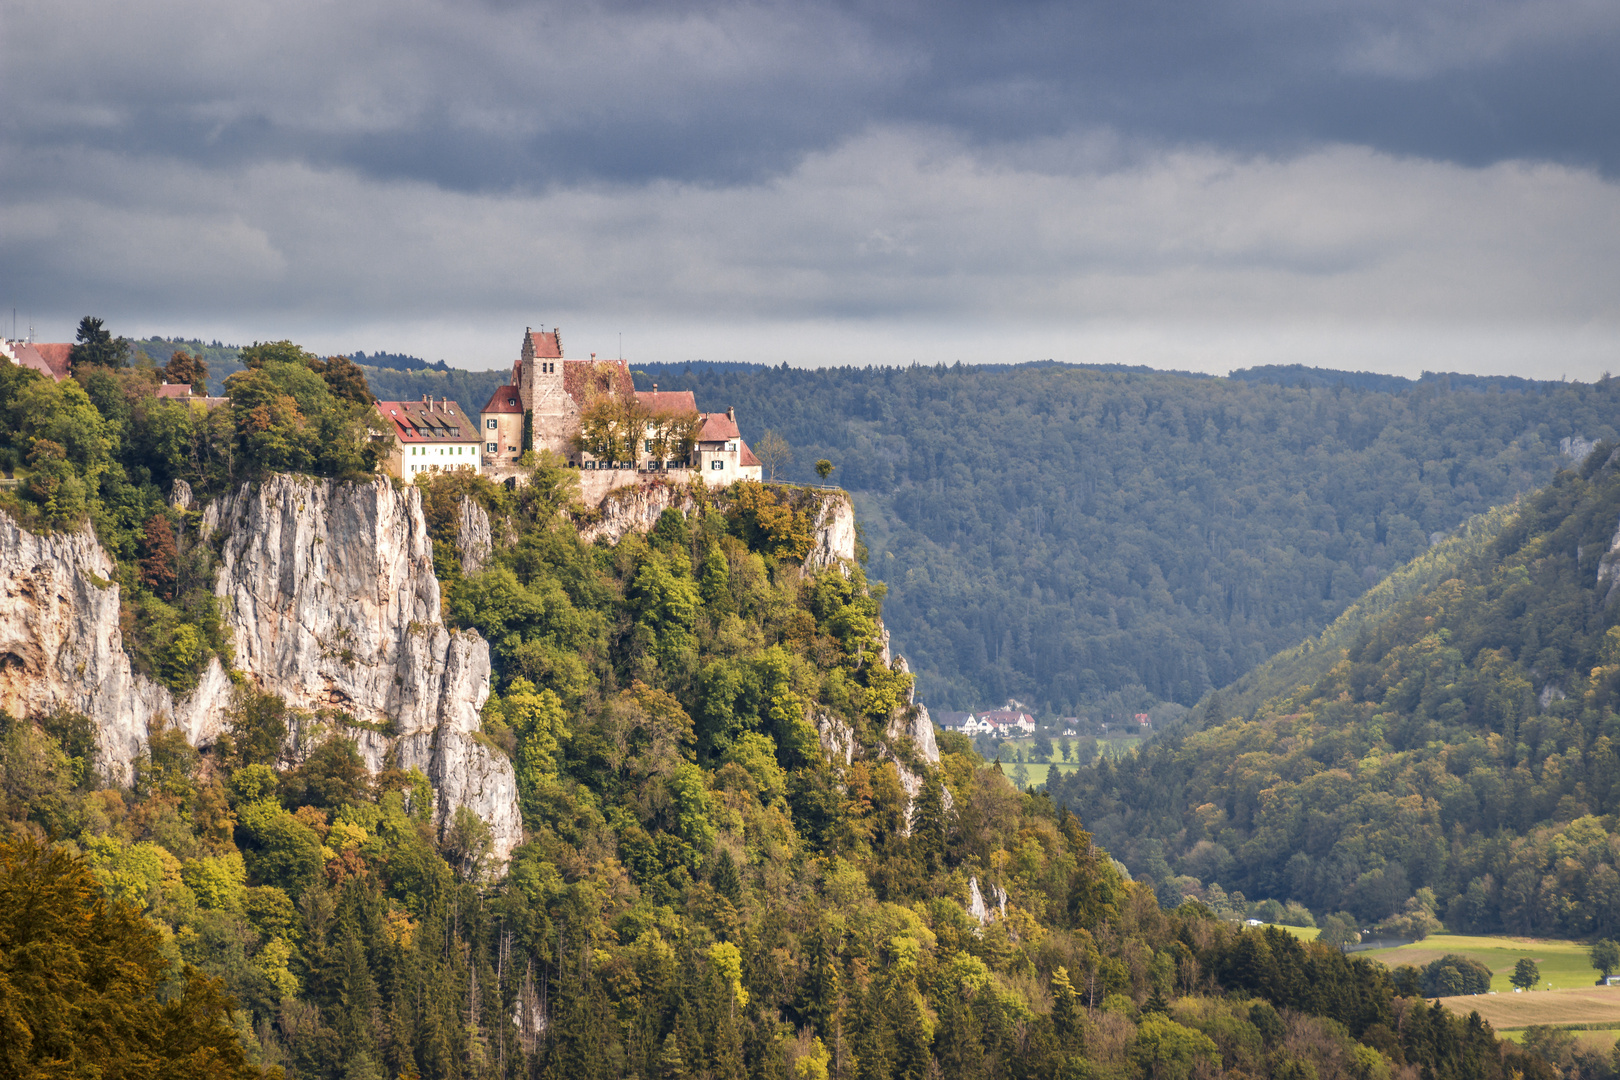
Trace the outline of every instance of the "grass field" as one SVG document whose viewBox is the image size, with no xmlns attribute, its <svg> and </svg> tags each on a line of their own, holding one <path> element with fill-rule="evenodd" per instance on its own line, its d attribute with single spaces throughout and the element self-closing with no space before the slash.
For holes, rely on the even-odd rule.
<svg viewBox="0 0 1620 1080">
<path fill-rule="evenodd" d="M 1597 974 L 1587 959 L 1586 946 L 1572 941 L 1491 936 L 1474 936 L 1441 933 L 1432 935 L 1423 941 L 1392 949 L 1373 950 L 1356 954 L 1379 960 L 1392 968 L 1404 964 L 1420 967 L 1449 953 L 1456 953 L 1479 960 L 1494 972 L 1491 988 L 1499 993 L 1512 992 L 1509 980 L 1518 959 L 1527 957 L 1537 962 L 1542 978 L 1535 991 L 1593 989 Z"/>
<path fill-rule="evenodd" d="M 1572 1032 L 1578 1039 L 1602 1050 L 1611 1049 L 1620 1038 L 1620 1028 L 1585 1030 Z M 1498 1030 L 1498 1036 L 1514 1042 L 1522 1042 L 1524 1037 L 1524 1029 Z"/>
<path fill-rule="evenodd" d="M 1606 1024 L 1620 1028 L 1620 987 L 1589 986 L 1584 988 L 1522 993 L 1501 993 L 1440 999 L 1447 1008 L 1461 1015 L 1476 1011 L 1498 1031 L 1520 1029 L 1531 1025 Z"/>
<path fill-rule="evenodd" d="M 1028 761 L 1023 766 L 1027 771 L 1028 783 L 1038 788 L 1046 783 L 1050 773 L 1054 769 L 1070 774 L 1079 767 L 1078 763 L 1065 761 L 1055 744 L 1053 756 L 1046 762 Z M 1107 755 L 1113 758 L 1118 758 L 1136 749 L 1145 741 L 1143 737 L 1132 735 L 1100 739 L 1096 741 L 1098 755 Z M 1002 744 L 1002 770 L 1010 780 L 1018 763 L 1012 760 L 1015 755 L 1034 757 L 1032 740 L 1009 740 Z"/>
<path fill-rule="evenodd" d="M 1311 941 L 1316 939 L 1320 933 L 1320 928 L 1312 927 L 1303 927 L 1279 926 L 1278 928 L 1283 930 L 1295 936 L 1303 941 Z"/>
</svg>

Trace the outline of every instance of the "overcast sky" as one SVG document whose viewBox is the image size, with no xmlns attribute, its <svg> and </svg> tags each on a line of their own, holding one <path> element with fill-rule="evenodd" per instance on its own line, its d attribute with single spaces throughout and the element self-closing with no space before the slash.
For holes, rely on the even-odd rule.
<svg viewBox="0 0 1620 1080">
<path fill-rule="evenodd" d="M 0 11 L 0 309 L 45 340 L 67 340 L 80 314 L 103 314 L 116 332 L 202 335 L 237 342 L 290 336 L 322 351 L 392 349 L 475 368 L 509 364 L 525 326 L 561 326 L 569 355 L 619 350 L 636 360 L 757 360 L 798 364 L 1058 360 L 1142 363 L 1217 372 L 1258 363 L 1297 362 L 1404 373 L 1441 369 L 1592 379 L 1620 363 L 1620 5 L 1611 1 L 1160 0 L 843 3 L 528 3 L 521 0 L 7 0 Z"/>
</svg>

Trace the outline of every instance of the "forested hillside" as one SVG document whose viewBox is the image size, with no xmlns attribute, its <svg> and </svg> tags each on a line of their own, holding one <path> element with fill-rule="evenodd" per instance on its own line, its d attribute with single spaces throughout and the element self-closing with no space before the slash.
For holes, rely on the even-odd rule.
<svg viewBox="0 0 1620 1080">
<path fill-rule="evenodd" d="M 1195 1076 L 1551 1078 L 1550 1068 L 1365 962 L 1274 929 L 1248 932 L 1195 904 L 1162 911 L 1153 890 L 1128 882 L 1077 820 L 1040 794 L 1017 791 L 959 737 L 945 737 L 937 766 L 896 730 L 908 717 L 905 672 L 878 661 L 881 590 L 854 564 L 809 573 L 806 497 L 795 490 L 745 484 L 611 544 L 582 542 L 568 471 L 541 466 L 530 485 L 509 492 L 465 475 L 442 475 L 420 487 L 447 619 L 489 640 L 496 682 L 478 736 L 514 763 L 525 838 L 506 865 L 492 865 L 484 823 L 466 810 L 436 823 L 427 776 L 394 768 L 367 773 L 342 714 L 300 715 L 243 679 L 224 733 L 201 748 L 158 721 L 126 787 L 108 783 L 97 763 L 98 732 L 72 712 L 0 717 L 0 1065 L 18 1075 L 275 1075 L 303 1078 L 716 1077 L 770 1080 Z M 27 463 L 3 510 L 37 531 L 94 526 L 116 558 L 133 629 L 167 610 L 207 622 L 210 545 L 192 528 L 197 511 L 164 504 L 163 485 L 184 478 L 203 493 L 285 470 L 364 479 L 370 463 L 355 418 L 368 391 L 353 365 L 280 343 L 250 354 L 219 410 L 155 399 L 151 372 L 106 367 L 59 385 L 12 368 L 0 380 L 0 444 Z M 470 573 L 459 557 L 463 499 L 475 499 L 496 525 L 490 560 Z M 826 753 L 822 732 L 847 732 L 847 749 Z"/>
<path fill-rule="evenodd" d="M 912 659 L 924 698 L 938 707 L 983 708 L 1011 696 L 1060 713 L 1103 707 L 1133 712 L 1156 697 L 1190 705 L 1280 650 L 1319 632 L 1374 582 L 1424 549 L 1432 535 L 1552 479 L 1563 437 L 1613 438 L 1620 413 L 1620 382 L 1591 385 L 1456 379 L 1437 375 L 1394 392 L 1294 385 L 1298 371 L 1261 372 L 1254 381 L 1054 365 L 804 369 L 638 364 L 638 383 L 695 391 L 700 402 L 736 406 L 745 434 L 756 444 L 766 428 L 780 432 L 794 448 L 785 476 L 807 482 L 819 457 L 837 464 L 833 479 L 856 494 L 877 577 L 889 584 L 888 619 L 898 645 Z"/>
<path fill-rule="evenodd" d="M 1172 899 L 1215 883 L 1250 897 L 1295 898 L 1320 910 L 1344 908 L 1365 926 L 1405 912 L 1419 890 L 1430 889 L 1447 926 L 1455 930 L 1584 937 L 1620 935 L 1620 758 L 1620 592 L 1614 550 L 1620 515 L 1620 465 L 1605 445 L 1581 469 L 1562 472 L 1549 487 L 1475 523 L 1474 531 L 1401 574 L 1422 584 L 1410 599 L 1353 610 L 1314 647 L 1262 671 L 1248 694 L 1265 702 L 1235 719 L 1220 695 L 1207 704 L 1207 729 L 1156 743 L 1125 763 L 1102 762 L 1051 785 L 1053 797 L 1083 815 L 1101 840 Z M 1304 671 L 1307 685 L 1289 685 Z"/>
</svg>

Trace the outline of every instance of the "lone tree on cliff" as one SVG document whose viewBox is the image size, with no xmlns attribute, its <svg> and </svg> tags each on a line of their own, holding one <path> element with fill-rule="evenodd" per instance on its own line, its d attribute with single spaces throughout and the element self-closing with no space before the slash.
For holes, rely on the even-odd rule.
<svg viewBox="0 0 1620 1080">
<path fill-rule="evenodd" d="M 827 459 L 821 459 L 816 462 L 815 470 L 819 478 L 825 483 L 828 478 L 835 467 L 831 461 Z"/>
<path fill-rule="evenodd" d="M 791 463 L 793 457 L 789 444 L 780 434 L 768 428 L 757 445 L 753 448 L 756 456 L 764 466 L 767 471 L 769 479 L 774 482 L 777 470 Z"/>
</svg>

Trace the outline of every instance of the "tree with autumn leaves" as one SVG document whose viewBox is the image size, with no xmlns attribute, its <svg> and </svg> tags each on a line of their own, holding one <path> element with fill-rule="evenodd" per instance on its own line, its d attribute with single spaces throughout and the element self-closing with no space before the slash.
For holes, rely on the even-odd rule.
<svg viewBox="0 0 1620 1080">
<path fill-rule="evenodd" d="M 262 1070 L 248 1064 L 231 1021 L 235 1006 L 217 981 L 188 968 L 176 973 L 163 953 L 158 932 L 137 910 L 103 896 L 101 885 L 83 863 L 63 851 L 23 836 L 0 839 L 0 1074 L 17 1077 L 96 1076 L 111 1080 L 170 1078 L 210 1080 L 280 1076 L 281 1069 Z M 169 989 L 178 975 L 179 993 Z"/>
</svg>

